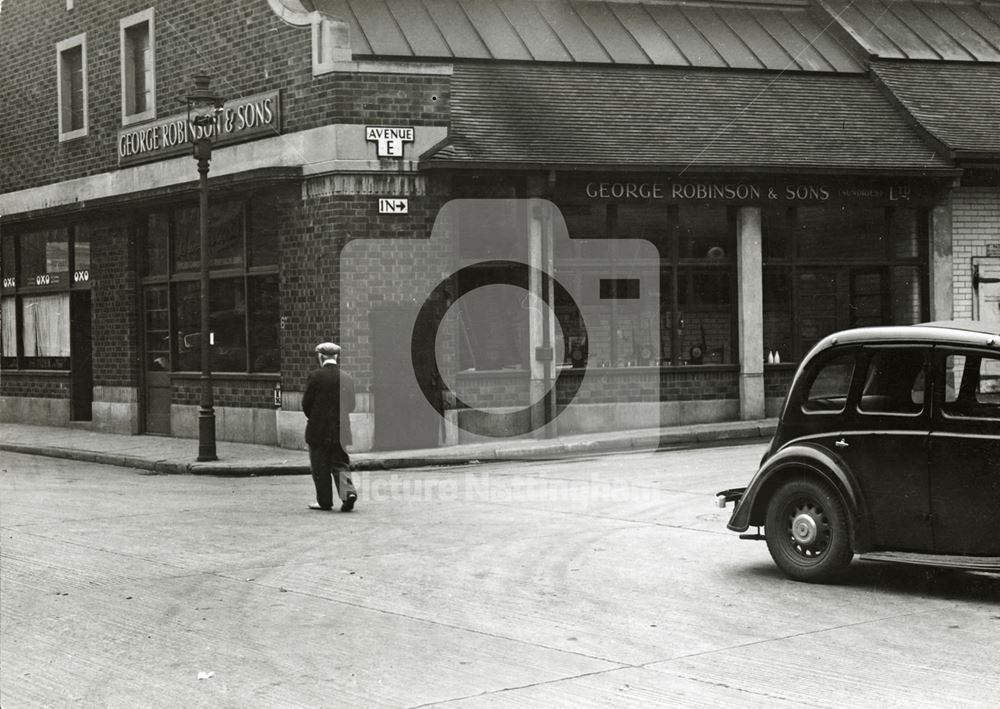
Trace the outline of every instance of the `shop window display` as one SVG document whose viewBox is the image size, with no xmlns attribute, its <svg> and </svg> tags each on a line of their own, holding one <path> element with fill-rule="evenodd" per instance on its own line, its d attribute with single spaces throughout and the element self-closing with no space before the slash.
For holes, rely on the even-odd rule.
<svg viewBox="0 0 1000 709">
<path fill-rule="evenodd" d="M 68 226 L 61 226 L 21 231 L 9 231 L 3 235 L 2 362 L 3 368 L 70 370 L 72 350 L 70 299 L 70 291 L 90 289 L 90 241 L 84 230 Z M 80 352 L 80 357 L 89 358 L 90 352 Z"/>
<path fill-rule="evenodd" d="M 278 240 L 276 233 L 280 223 L 279 196 L 269 195 L 249 200 L 230 200 L 211 203 L 209 215 L 210 254 L 210 331 L 213 372 L 276 373 L 280 371 L 278 284 L 277 268 Z M 193 372 L 201 369 L 201 281 L 193 277 L 200 268 L 199 210 L 196 205 L 186 204 L 148 214 L 140 261 L 143 271 L 147 366 L 155 370 Z"/>
<path fill-rule="evenodd" d="M 764 210 L 762 222 L 764 253 L 763 288 L 763 331 L 765 363 L 799 361 L 813 345 L 832 332 L 851 327 L 916 323 L 927 319 L 926 274 L 927 215 L 924 210 L 904 208 L 807 206 Z"/>
<path fill-rule="evenodd" d="M 733 332 L 735 302 L 732 290 L 734 229 L 727 207 L 632 204 L 591 204 L 583 205 L 560 205 L 571 241 L 555 254 L 558 279 L 579 284 L 579 293 L 599 292 L 586 283 L 617 282 L 620 288 L 638 288 L 641 281 L 650 292 L 630 298 L 628 292 L 606 293 L 613 296 L 582 304 L 587 314 L 588 342 L 582 343 L 579 332 L 565 332 L 563 366 L 612 366 L 616 367 L 731 363 L 736 361 Z M 611 248 L 627 239 L 641 239 L 655 246 L 657 257 L 651 260 L 623 248 Z M 616 272 L 642 272 L 644 277 L 625 283 L 614 279 Z M 567 305 L 556 303 L 567 319 L 571 310 Z"/>
</svg>

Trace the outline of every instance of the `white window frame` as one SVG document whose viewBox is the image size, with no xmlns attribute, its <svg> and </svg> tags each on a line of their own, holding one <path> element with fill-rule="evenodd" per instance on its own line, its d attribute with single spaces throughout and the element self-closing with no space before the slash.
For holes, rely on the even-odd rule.
<svg viewBox="0 0 1000 709">
<path fill-rule="evenodd" d="M 125 126 L 152 119 L 156 117 L 156 82 L 154 8 L 147 9 L 121 19 L 120 26 L 121 124 Z M 145 111 L 131 114 L 127 112 L 129 91 L 131 87 L 128 80 L 127 46 L 126 37 L 127 31 L 133 27 L 143 23 L 147 24 L 149 45 L 147 70 L 148 82 L 149 101 Z"/>
<path fill-rule="evenodd" d="M 56 60 L 58 107 L 58 122 L 59 142 L 67 141 L 86 136 L 89 132 L 89 109 L 88 70 L 86 32 L 61 41 L 56 44 Z M 83 124 L 81 128 L 73 130 L 64 130 L 64 121 L 67 114 L 71 109 L 69 104 L 72 100 L 71 96 L 64 95 L 63 58 L 64 52 L 81 47 L 82 76 L 83 86 L 82 97 L 83 107 Z"/>
</svg>

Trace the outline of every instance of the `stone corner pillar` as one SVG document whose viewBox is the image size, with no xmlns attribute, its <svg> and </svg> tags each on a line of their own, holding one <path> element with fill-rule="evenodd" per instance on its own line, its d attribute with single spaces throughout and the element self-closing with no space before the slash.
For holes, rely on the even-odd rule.
<svg viewBox="0 0 1000 709">
<path fill-rule="evenodd" d="M 741 421 L 765 418 L 763 340 L 762 229 L 761 209 L 757 207 L 739 207 L 737 218 L 737 286 L 739 355 L 740 411 Z"/>
</svg>

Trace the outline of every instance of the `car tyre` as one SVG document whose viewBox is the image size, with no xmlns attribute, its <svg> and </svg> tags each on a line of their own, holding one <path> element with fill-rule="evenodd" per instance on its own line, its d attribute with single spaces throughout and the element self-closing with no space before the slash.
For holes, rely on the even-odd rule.
<svg viewBox="0 0 1000 709">
<path fill-rule="evenodd" d="M 846 511 L 838 495 L 826 484 L 811 478 L 799 478 L 785 483 L 779 487 L 768 504 L 765 522 L 765 537 L 770 554 L 779 568 L 792 579 L 805 582 L 820 583 L 829 581 L 846 568 L 853 556 L 850 542 Z"/>
</svg>

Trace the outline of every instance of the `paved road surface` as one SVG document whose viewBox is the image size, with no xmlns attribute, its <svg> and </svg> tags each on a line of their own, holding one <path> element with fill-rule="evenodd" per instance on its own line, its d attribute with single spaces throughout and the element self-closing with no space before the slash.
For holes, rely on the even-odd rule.
<svg viewBox="0 0 1000 709">
<path fill-rule="evenodd" d="M 0 464 L 0 701 L 5 709 L 65 707 L 532 707 L 996 707 L 1000 699 L 1000 577 L 855 562 L 841 586 L 810 586 L 787 581 L 773 567 L 763 543 L 742 541 L 724 529 L 725 513 L 712 505 L 715 490 L 744 483 L 763 449 L 756 445 L 563 461 L 361 473 L 361 500 L 354 514 L 309 512 L 311 481 L 306 477 L 221 478 L 153 475 L 132 470 L 7 453 Z"/>
</svg>

